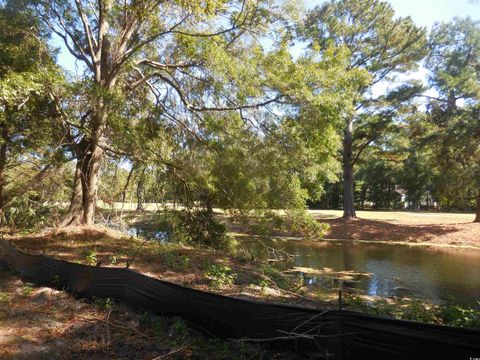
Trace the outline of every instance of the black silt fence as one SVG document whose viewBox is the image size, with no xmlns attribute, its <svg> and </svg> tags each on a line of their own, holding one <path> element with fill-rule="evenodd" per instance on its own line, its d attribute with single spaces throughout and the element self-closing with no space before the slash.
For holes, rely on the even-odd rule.
<svg viewBox="0 0 480 360">
<path fill-rule="evenodd" d="M 275 340 L 275 344 L 289 346 L 298 351 L 318 351 L 318 355 L 330 354 L 330 359 L 370 359 L 374 358 L 391 359 L 461 359 L 480 358 L 480 330 L 475 330 L 394 319 L 343 310 L 323 310 L 233 298 L 183 287 L 178 285 L 149 277 L 125 268 L 96 267 L 67 262 L 42 255 L 32 255 L 21 252 L 8 242 L 0 241 L 0 263 L 16 272 L 23 278 L 38 284 L 61 288 L 80 296 L 88 297 L 111 298 L 130 305 L 136 309 L 166 316 L 179 316 L 188 322 L 221 338 L 244 339 L 269 342 Z"/>
</svg>

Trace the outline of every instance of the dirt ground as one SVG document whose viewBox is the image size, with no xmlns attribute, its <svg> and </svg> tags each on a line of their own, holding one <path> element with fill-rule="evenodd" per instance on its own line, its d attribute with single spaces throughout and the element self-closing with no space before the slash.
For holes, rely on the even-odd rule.
<svg viewBox="0 0 480 360">
<path fill-rule="evenodd" d="M 278 351 L 253 344 L 244 344 L 233 341 L 223 341 L 210 337 L 188 325 L 179 318 L 169 318 L 138 313 L 130 307 L 100 299 L 89 300 L 76 298 L 65 292 L 45 287 L 36 287 L 5 271 L 0 269 L 0 360 L 57 360 L 71 359 L 86 360 L 115 359 L 119 360 L 200 359 L 275 359 L 292 360 L 301 358 L 292 352 Z"/>
<path fill-rule="evenodd" d="M 317 220 L 330 224 L 330 230 L 325 234 L 325 239 L 376 241 L 389 243 L 395 242 L 419 245 L 462 246 L 480 248 L 480 223 L 473 223 L 476 214 L 470 213 L 452 213 L 416 211 L 392 211 L 360 210 L 356 211 L 358 219 L 351 221 L 345 221 L 341 218 L 342 210 L 307 210 Z M 253 234 L 249 230 L 234 224 L 229 224 L 229 228 L 233 233 L 244 234 Z M 123 207 L 126 212 L 136 208 L 134 203 L 119 204 L 115 205 L 117 210 Z M 280 236 L 302 236 L 302 234 L 285 231 L 275 232 L 271 235 Z M 158 204 L 145 204 L 145 209 L 150 213 L 161 209 Z M 215 209 L 215 212 L 222 221 L 226 219 L 226 213 L 220 209 Z"/>
<path fill-rule="evenodd" d="M 393 211 L 357 211 L 357 219 L 345 221 L 340 210 L 309 210 L 308 212 L 317 220 L 330 226 L 323 239 L 330 240 L 356 240 L 360 241 L 416 245 L 480 248 L 480 223 L 473 223 L 475 214 L 419 212 Z M 247 236 L 256 235 L 255 230 L 240 224 L 229 222 L 226 216 L 219 214 L 219 218 L 227 223 L 229 231 L 240 236 Z M 270 235 L 275 237 L 294 238 L 298 239 L 303 237 L 302 233 L 289 231 L 287 228 L 280 230 L 273 230 Z M 255 219 L 250 222 L 255 223 Z"/>
<path fill-rule="evenodd" d="M 324 236 L 328 239 L 338 239 L 395 242 L 403 242 L 413 244 L 438 245 L 451 245 L 475 247 L 480 247 L 480 223 L 473 223 L 474 214 L 442 213 L 399 212 L 361 211 L 357 212 L 358 219 L 347 221 L 341 218 L 341 212 L 333 210 L 315 210 L 310 212 L 316 218 L 330 225 L 330 231 Z"/>
</svg>

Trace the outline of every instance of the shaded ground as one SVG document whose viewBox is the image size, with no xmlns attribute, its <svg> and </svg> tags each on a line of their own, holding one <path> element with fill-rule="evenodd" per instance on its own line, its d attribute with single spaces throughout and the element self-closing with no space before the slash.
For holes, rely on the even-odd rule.
<svg viewBox="0 0 480 360">
<path fill-rule="evenodd" d="M 128 262 L 131 269 L 156 278 L 205 291 L 211 291 L 231 296 L 250 298 L 259 298 L 274 302 L 303 304 L 309 306 L 323 306 L 316 300 L 311 300 L 280 287 L 266 279 L 263 269 L 263 265 L 251 259 L 251 254 L 227 254 L 220 251 L 187 247 L 176 244 L 160 243 L 156 241 L 144 241 L 134 237 L 129 238 L 118 232 L 99 227 L 62 228 L 61 232 L 30 236 L 20 235 L 7 238 L 19 248 L 26 252 L 33 254 L 46 254 L 63 260 L 91 265 L 125 267 Z M 232 281 L 226 276 L 232 274 Z"/>
<path fill-rule="evenodd" d="M 223 341 L 209 337 L 189 326 L 179 318 L 168 318 L 136 313 L 126 306 L 99 299 L 93 301 L 76 299 L 67 293 L 46 288 L 35 287 L 0 269 L 0 359 L 6 359 L 138 359 L 257 359 L 261 358 L 296 359 L 296 355 L 273 350 L 258 346 L 231 341 Z"/>
<path fill-rule="evenodd" d="M 465 246 L 480 247 L 480 224 L 476 223 L 467 223 L 447 224 L 443 225 L 437 224 L 412 224 L 400 223 L 393 221 L 388 221 L 361 219 L 357 219 L 352 221 L 346 221 L 340 217 L 336 219 L 326 219 L 322 220 L 330 225 L 330 230 L 324 237 L 334 239 L 363 240 L 369 240 L 389 242 L 427 243 L 432 245 L 436 244 L 443 245 L 460 245 Z"/>
<path fill-rule="evenodd" d="M 39 288 L 23 282 L 10 273 L 0 268 L 0 359 L 231 359 L 282 359 L 309 358 L 306 354 L 298 355 L 256 345 L 216 339 L 197 331 L 178 318 L 167 318 L 135 313 L 131 308 L 103 299 L 76 299 L 67 293 L 46 288 Z M 193 248 L 123 237 L 120 233 L 95 227 L 84 227 L 31 236 L 9 236 L 10 240 L 18 247 L 30 253 L 43 253 L 62 259 L 91 265 L 124 267 L 128 261 L 131 268 L 148 275 L 190 287 L 237 297 L 256 298 L 273 302 L 291 303 L 322 308 L 337 306 L 336 293 L 318 294 L 295 281 L 296 277 L 275 269 L 271 264 L 261 263 L 245 254 L 228 254 L 218 251 Z M 424 318 L 423 306 L 412 302 L 416 307 L 410 307 L 410 303 L 392 304 L 383 299 L 385 308 L 395 316 L 418 320 L 443 323 L 436 314 Z M 352 307 L 363 303 L 357 298 L 353 298 Z M 398 309 L 406 309 L 407 313 L 398 315 Z"/>
<path fill-rule="evenodd" d="M 390 211 L 360 210 L 356 212 L 359 219 L 346 222 L 341 218 L 342 210 L 308 210 L 308 213 L 318 220 L 330 225 L 330 230 L 325 234 L 325 239 L 356 240 L 391 242 L 403 242 L 413 244 L 461 246 L 480 247 L 480 223 L 473 223 L 476 214 L 470 213 L 453 213 L 409 211 Z M 220 220 L 227 223 L 229 231 L 235 234 L 257 235 L 258 227 L 230 222 L 226 213 L 219 209 L 215 209 L 215 213 Z M 285 229 L 273 231 L 267 235 L 303 237 L 301 232 Z M 145 204 L 145 208 L 149 210 L 147 214 L 160 209 L 159 204 Z M 127 203 L 123 205 L 125 214 L 129 214 L 129 209 L 134 208 L 134 204 Z M 118 203 L 115 208 L 120 209 L 122 204 Z M 251 224 L 255 224 L 256 220 L 252 219 Z M 277 212 L 282 215 L 282 210 Z M 131 215 L 136 213 L 130 211 Z"/>
<path fill-rule="evenodd" d="M 405 211 L 357 211 L 358 219 L 351 221 L 344 221 L 341 210 L 313 210 L 309 212 L 318 219 L 329 224 L 331 228 L 325 237 L 333 239 L 362 240 L 370 241 L 420 243 L 431 245 L 456 245 L 476 247 L 480 247 L 480 223 L 473 223 L 474 214 L 464 213 L 409 212 Z"/>
<path fill-rule="evenodd" d="M 470 214 L 442 213 L 378 211 L 357 211 L 357 219 L 346 221 L 341 217 L 342 212 L 338 210 L 310 210 L 309 213 L 317 220 L 328 224 L 331 228 L 325 235 L 326 239 L 376 241 L 388 243 L 393 242 L 428 245 L 466 246 L 480 248 L 480 223 L 473 223 L 474 215 Z M 238 223 L 228 223 L 228 227 L 231 232 L 242 235 L 255 235 L 255 230 Z M 302 233 L 286 230 L 273 231 L 268 235 L 287 237 L 302 237 Z M 226 217 L 219 215 L 222 220 L 226 222 Z"/>
</svg>

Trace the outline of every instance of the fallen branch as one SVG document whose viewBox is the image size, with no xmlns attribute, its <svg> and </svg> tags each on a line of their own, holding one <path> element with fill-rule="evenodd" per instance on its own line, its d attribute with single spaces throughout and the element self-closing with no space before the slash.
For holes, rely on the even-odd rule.
<svg viewBox="0 0 480 360">
<path fill-rule="evenodd" d="M 133 263 L 137 255 L 141 249 L 149 240 L 147 239 L 145 239 L 142 243 L 136 250 L 131 259 L 127 259 L 126 264 L 126 268 L 128 269 Z"/>
<path fill-rule="evenodd" d="M 169 353 L 158 356 L 152 359 L 153 360 L 157 360 L 162 359 L 164 358 L 175 354 L 181 352 L 186 349 L 189 345 L 182 345 L 180 348 L 172 350 Z"/>
</svg>

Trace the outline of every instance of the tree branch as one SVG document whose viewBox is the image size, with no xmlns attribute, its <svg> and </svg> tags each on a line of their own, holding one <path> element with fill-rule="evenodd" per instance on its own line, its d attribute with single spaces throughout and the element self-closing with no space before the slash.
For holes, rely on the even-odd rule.
<svg viewBox="0 0 480 360">
<path fill-rule="evenodd" d="M 90 25 L 86 16 L 83 10 L 80 0 L 75 0 L 76 6 L 82 22 L 84 28 L 85 36 L 86 36 L 89 48 L 90 55 L 92 59 L 92 63 L 96 66 L 98 61 L 95 50 L 98 45 L 94 38 L 93 34 L 91 30 Z M 101 0 L 98 1 L 101 2 Z"/>
</svg>

